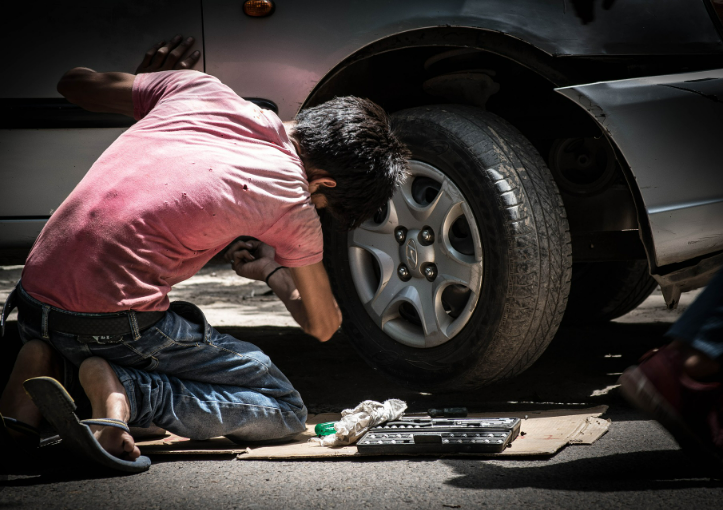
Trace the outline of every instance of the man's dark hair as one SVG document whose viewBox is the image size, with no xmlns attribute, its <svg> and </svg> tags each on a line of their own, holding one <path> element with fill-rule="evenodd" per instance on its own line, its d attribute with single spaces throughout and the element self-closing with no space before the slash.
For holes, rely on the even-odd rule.
<svg viewBox="0 0 723 510">
<path fill-rule="evenodd" d="M 344 229 L 351 230 L 375 214 L 392 196 L 396 186 L 402 183 L 407 174 L 409 151 L 392 131 L 389 117 L 382 108 L 371 101 L 351 96 L 335 98 L 320 105 L 303 110 L 297 115 L 294 136 L 300 145 L 302 161 L 313 174 L 307 177 L 311 180 L 319 175 L 313 175 L 314 168 L 324 170 L 337 182 L 336 187 L 320 186 L 318 192 L 326 197 L 328 209 Z"/>
</svg>

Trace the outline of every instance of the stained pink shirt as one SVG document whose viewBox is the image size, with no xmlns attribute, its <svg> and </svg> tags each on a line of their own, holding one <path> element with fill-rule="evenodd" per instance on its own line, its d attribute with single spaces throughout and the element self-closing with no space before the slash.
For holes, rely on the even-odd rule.
<svg viewBox="0 0 723 510">
<path fill-rule="evenodd" d="M 319 217 L 311 201 L 304 168 L 278 117 L 241 98 L 215 78 L 197 71 L 171 71 L 137 75 L 133 87 L 134 114 L 138 122 L 121 135 L 101 156 L 49 220 L 29 254 L 22 276 L 23 286 L 32 297 L 64 310 L 93 313 L 127 310 L 146 311 L 167 310 L 169 303 L 167 295 L 173 285 L 193 275 L 210 259 L 239 235 L 250 235 L 276 248 L 276 261 L 292 268 L 322 261 L 323 243 Z"/>
</svg>

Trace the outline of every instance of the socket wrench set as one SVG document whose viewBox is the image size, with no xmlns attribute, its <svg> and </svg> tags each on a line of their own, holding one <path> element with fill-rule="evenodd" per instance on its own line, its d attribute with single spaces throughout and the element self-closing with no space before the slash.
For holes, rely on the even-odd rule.
<svg viewBox="0 0 723 510">
<path fill-rule="evenodd" d="M 502 452 L 520 433 L 520 418 L 429 418 L 403 417 L 398 420 L 384 423 L 369 430 L 357 443 L 357 449 L 360 454 L 376 455 L 381 454 L 495 453 Z"/>
</svg>

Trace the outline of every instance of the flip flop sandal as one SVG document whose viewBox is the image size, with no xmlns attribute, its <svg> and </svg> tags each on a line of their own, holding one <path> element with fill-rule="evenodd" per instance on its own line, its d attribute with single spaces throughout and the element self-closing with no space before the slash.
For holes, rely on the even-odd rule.
<svg viewBox="0 0 723 510">
<path fill-rule="evenodd" d="M 36 448 L 41 448 L 53 445 L 58 444 L 62 441 L 59 435 L 55 435 L 43 438 L 40 430 L 24 422 L 9 417 L 5 417 L 0 414 L 0 424 L 5 426 L 0 432 L 0 436 L 4 440 L 17 441 L 6 432 L 10 430 L 21 433 L 28 438 L 25 442 L 29 450 Z"/>
<path fill-rule="evenodd" d="M 13 468 L 24 469 L 33 465 L 38 458 L 38 448 L 41 436 L 38 429 L 18 420 L 9 417 L 5 417 L 0 414 L 0 449 L 3 453 L 0 462 L 4 472 Z M 10 431 L 19 432 L 23 438 L 21 440 L 10 434 Z"/>
<path fill-rule="evenodd" d="M 39 444 L 40 436 L 38 430 L 31 426 L 17 420 L 0 415 L 0 451 L 3 453 L 0 456 L 0 473 L 7 474 L 17 471 L 23 472 L 33 465 L 36 457 L 34 454 Z M 10 430 L 22 433 L 24 437 L 20 440 L 10 434 Z"/>
<path fill-rule="evenodd" d="M 41 437 L 38 429 L 28 424 L 10 417 L 5 417 L 0 414 L 0 425 L 3 425 L 0 429 L 0 440 L 3 446 L 12 442 L 16 443 L 18 442 L 14 437 L 9 434 L 9 431 L 19 432 L 28 439 L 22 442 L 27 444 L 26 448 L 30 450 L 39 446 Z"/>
<path fill-rule="evenodd" d="M 151 462 L 148 457 L 141 456 L 133 461 L 124 460 L 109 453 L 98 443 L 88 425 L 112 426 L 130 432 L 127 424 L 121 420 L 107 418 L 99 419 L 79 420 L 74 412 L 76 407 L 72 398 L 61 384 L 55 379 L 48 377 L 39 377 L 26 380 L 23 384 L 26 391 L 48 422 L 54 427 L 61 437 L 66 448 L 110 469 L 131 473 L 143 472 L 149 469 Z"/>
<path fill-rule="evenodd" d="M 0 449 L 3 453 L 0 463 L 2 470 L 10 472 L 16 470 L 23 472 L 37 468 L 41 468 L 54 461 L 58 450 L 53 447 L 62 441 L 57 435 L 43 439 L 39 430 L 25 422 L 0 415 Z M 11 435 L 10 431 L 19 432 L 23 438 L 19 439 L 15 436 Z"/>
</svg>

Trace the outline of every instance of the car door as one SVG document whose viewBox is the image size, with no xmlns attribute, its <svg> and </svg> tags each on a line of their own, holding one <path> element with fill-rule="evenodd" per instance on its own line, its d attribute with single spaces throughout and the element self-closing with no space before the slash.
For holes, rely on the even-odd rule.
<svg viewBox="0 0 723 510">
<path fill-rule="evenodd" d="M 178 33 L 197 36 L 197 48 L 201 49 L 202 33 L 201 1 L 197 0 L 107 0 L 101 1 L 77 0 L 73 2 L 13 2 L 12 16 L 2 16 L 0 36 L 4 50 L 6 78 L 0 82 L 0 159 L 2 166 L 0 192 L 0 249 L 19 247 L 27 251 L 47 219 L 81 179 L 96 159 L 133 121 L 123 116 L 89 113 L 68 103 L 56 92 L 56 84 L 64 72 L 75 66 L 89 67 L 98 71 L 134 71 L 147 49 L 157 42 Z M 198 67 L 203 70 L 203 60 Z"/>
</svg>

